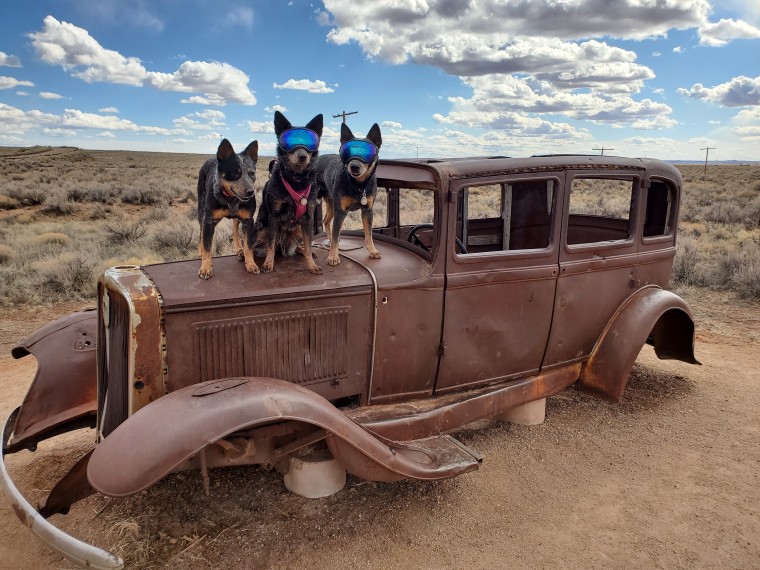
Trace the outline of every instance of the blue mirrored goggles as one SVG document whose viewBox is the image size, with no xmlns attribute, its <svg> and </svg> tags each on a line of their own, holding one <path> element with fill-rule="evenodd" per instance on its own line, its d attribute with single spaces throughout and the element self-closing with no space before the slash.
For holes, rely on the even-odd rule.
<svg viewBox="0 0 760 570">
<path fill-rule="evenodd" d="M 309 129 L 301 128 L 294 128 L 283 131 L 278 138 L 278 144 L 285 152 L 290 152 L 299 147 L 302 147 L 311 152 L 317 151 L 319 146 L 320 139 L 316 132 Z"/>
<path fill-rule="evenodd" d="M 344 143 L 340 146 L 339 154 L 343 162 L 348 162 L 352 159 L 356 158 L 370 165 L 378 156 L 378 148 L 374 144 L 364 140 L 352 140 Z"/>
</svg>

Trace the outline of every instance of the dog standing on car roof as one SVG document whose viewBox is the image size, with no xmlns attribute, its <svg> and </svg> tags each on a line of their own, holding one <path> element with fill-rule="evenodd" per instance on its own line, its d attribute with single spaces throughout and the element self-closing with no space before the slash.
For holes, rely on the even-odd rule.
<svg viewBox="0 0 760 570">
<path fill-rule="evenodd" d="M 377 123 L 373 124 L 365 138 L 357 138 L 344 122 L 341 126 L 341 145 L 338 155 L 326 155 L 319 157 L 315 168 L 319 190 L 319 197 L 323 199 L 325 204 L 324 224 L 330 240 L 329 254 L 327 258 L 328 265 L 334 266 L 340 264 L 339 251 L 339 234 L 347 213 L 360 209 L 366 247 L 370 258 L 379 259 L 381 254 L 374 245 L 372 234 L 373 215 L 372 210 L 377 190 L 376 171 L 382 139 L 380 129 Z"/>
<path fill-rule="evenodd" d="M 317 203 L 317 190 L 314 184 L 314 166 L 323 129 L 323 114 L 316 115 L 305 127 L 293 127 L 281 112 L 275 111 L 274 126 L 278 141 L 277 156 L 270 177 L 263 190 L 262 203 L 257 214 L 254 249 L 266 256 L 260 270 L 265 273 L 273 271 L 275 254 L 278 248 L 284 255 L 293 255 L 300 244 L 309 270 L 312 274 L 322 274 L 322 268 L 312 259 L 311 244 L 314 233 L 314 215 Z"/>
<path fill-rule="evenodd" d="M 259 273 L 259 269 L 254 260 L 251 244 L 254 222 L 253 218 L 256 206 L 254 187 L 258 154 L 258 141 L 254 140 L 241 153 L 236 154 L 230 142 L 225 137 L 220 144 L 215 158 L 211 158 L 204 162 L 199 171 L 197 186 L 197 205 L 200 234 L 199 250 L 202 260 L 199 277 L 208 280 L 212 275 L 212 244 L 216 226 L 224 217 L 233 218 L 233 240 L 235 249 L 239 259 L 244 260 L 246 269 L 250 273 Z M 242 221 L 243 241 L 239 236 L 239 227 Z"/>
</svg>

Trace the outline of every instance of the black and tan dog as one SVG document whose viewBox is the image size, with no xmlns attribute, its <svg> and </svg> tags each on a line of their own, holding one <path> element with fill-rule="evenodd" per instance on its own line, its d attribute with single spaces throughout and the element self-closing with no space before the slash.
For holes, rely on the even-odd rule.
<svg viewBox="0 0 760 570">
<path fill-rule="evenodd" d="M 317 190 L 314 184 L 314 165 L 323 128 L 323 115 L 317 115 L 304 127 L 293 127 L 281 112 L 275 110 L 274 127 L 278 139 L 277 156 L 270 177 L 263 190 L 262 203 L 257 215 L 254 249 L 266 257 L 260 269 L 266 273 L 273 271 L 275 254 L 277 248 L 285 255 L 294 255 L 298 246 L 302 245 L 302 251 L 310 273 L 321 274 L 322 270 L 312 258 L 311 247 L 314 231 L 314 214 L 317 203 Z"/>
<path fill-rule="evenodd" d="M 200 226 L 200 239 L 199 248 L 202 261 L 198 275 L 203 279 L 209 279 L 212 275 L 212 244 L 216 225 L 224 218 L 233 218 L 233 241 L 237 256 L 245 261 L 246 270 L 251 273 L 259 273 L 259 269 L 254 260 L 250 237 L 253 233 L 254 215 L 256 204 L 254 186 L 258 156 L 258 141 L 252 141 L 243 152 L 236 154 L 230 142 L 225 137 L 218 147 L 216 158 L 210 158 L 200 168 L 197 187 L 198 199 L 198 218 Z M 239 225 L 242 225 L 243 235 L 242 244 L 239 234 Z"/>
<path fill-rule="evenodd" d="M 317 160 L 316 171 L 319 196 L 324 200 L 325 208 L 324 224 L 330 240 L 330 247 L 327 263 L 332 266 L 338 265 L 340 261 L 338 250 L 340 229 L 348 212 L 360 209 L 366 247 L 370 258 L 378 259 L 382 256 L 373 243 L 372 232 L 372 209 L 377 192 L 376 172 L 379 150 L 382 140 L 379 126 L 375 123 L 364 139 L 356 138 L 344 122 L 341 126 L 341 145 L 339 155 L 324 155 Z"/>
</svg>

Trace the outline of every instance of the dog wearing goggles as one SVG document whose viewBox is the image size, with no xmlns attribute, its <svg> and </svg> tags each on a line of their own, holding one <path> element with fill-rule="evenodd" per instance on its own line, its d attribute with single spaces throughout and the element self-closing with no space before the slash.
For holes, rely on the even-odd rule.
<svg viewBox="0 0 760 570">
<path fill-rule="evenodd" d="M 218 147 L 216 157 L 208 159 L 199 169 L 197 188 L 197 199 L 198 219 L 200 226 L 200 239 L 199 248 L 202 261 L 198 274 L 201 279 L 209 279 L 212 275 L 212 245 L 215 229 L 221 218 L 233 218 L 233 243 L 239 259 L 244 260 L 246 269 L 250 273 L 259 273 L 259 269 L 255 262 L 251 245 L 256 205 L 254 186 L 258 156 L 258 141 L 254 140 L 241 153 L 236 154 L 230 142 L 225 137 Z M 243 239 L 242 243 L 239 234 L 242 221 Z"/>
<path fill-rule="evenodd" d="M 270 177 L 263 190 L 262 203 L 257 214 L 254 249 L 266 257 L 260 269 L 265 273 L 273 271 L 275 254 L 278 249 L 285 255 L 293 255 L 300 244 L 309 271 L 314 274 L 322 274 L 322 268 L 312 259 L 311 244 L 314 233 L 314 215 L 317 204 L 317 189 L 314 183 L 314 167 L 323 128 L 323 115 L 317 115 L 304 127 L 293 127 L 281 112 L 275 111 L 274 126 L 278 141 L 276 160 L 272 168 Z"/>
<path fill-rule="evenodd" d="M 356 138 L 348 126 L 344 122 L 341 126 L 340 151 L 338 155 L 323 155 L 317 160 L 316 171 L 319 196 L 324 200 L 325 208 L 324 223 L 330 242 L 329 254 L 327 258 L 328 265 L 335 266 L 340 263 L 338 250 L 340 230 L 348 212 L 360 209 L 366 247 L 370 258 L 379 259 L 381 254 L 374 245 L 372 235 L 372 210 L 377 190 L 376 173 L 379 151 L 382 141 L 380 129 L 376 122 L 371 128 L 365 138 Z"/>
</svg>

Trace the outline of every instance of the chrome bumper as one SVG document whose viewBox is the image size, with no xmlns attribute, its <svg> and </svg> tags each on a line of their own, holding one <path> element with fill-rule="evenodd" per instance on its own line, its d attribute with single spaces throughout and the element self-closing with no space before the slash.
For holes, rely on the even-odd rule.
<svg viewBox="0 0 760 570">
<path fill-rule="evenodd" d="M 73 562 L 83 567 L 106 570 L 123 568 L 123 561 L 118 557 L 106 551 L 81 541 L 65 533 L 51 524 L 35 510 L 17 489 L 10 478 L 5 466 L 4 459 L 3 447 L 10 437 L 16 417 L 21 408 L 16 408 L 7 419 L 3 429 L 3 439 L 0 448 L 0 487 L 11 502 L 12 508 L 22 522 L 31 529 L 32 533 L 51 549 Z"/>
</svg>

